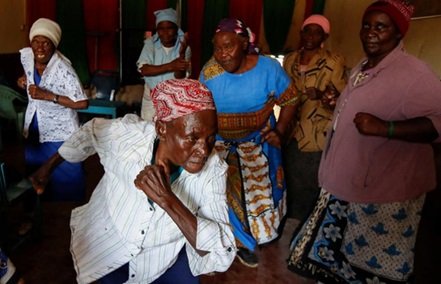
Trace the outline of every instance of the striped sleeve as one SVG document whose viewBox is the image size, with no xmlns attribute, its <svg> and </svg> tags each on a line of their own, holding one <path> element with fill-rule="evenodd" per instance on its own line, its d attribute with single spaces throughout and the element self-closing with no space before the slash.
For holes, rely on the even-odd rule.
<svg viewBox="0 0 441 284">
<path fill-rule="evenodd" d="M 210 178 L 204 181 L 204 192 L 206 192 L 203 197 L 204 201 L 198 211 L 197 218 L 197 241 L 196 246 L 198 250 L 209 251 L 208 254 L 202 257 L 196 253 L 196 251 L 187 246 L 187 254 L 190 256 L 189 261 L 192 272 L 196 275 L 217 271 L 221 272 L 227 270 L 233 261 L 236 254 L 235 242 L 231 227 L 229 223 L 228 214 L 228 209 L 225 192 L 226 188 L 226 168 L 223 162 L 219 161 L 215 168 L 216 173 L 209 174 Z"/>
</svg>

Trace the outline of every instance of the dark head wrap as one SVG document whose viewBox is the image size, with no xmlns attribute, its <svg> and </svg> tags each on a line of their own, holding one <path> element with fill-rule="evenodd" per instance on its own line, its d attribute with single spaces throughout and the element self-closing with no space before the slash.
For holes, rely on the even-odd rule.
<svg viewBox="0 0 441 284">
<path fill-rule="evenodd" d="M 244 22 L 238 19 L 229 18 L 225 18 L 220 21 L 215 31 L 215 33 L 222 32 L 230 32 L 235 33 L 241 36 L 248 38 L 248 53 L 251 54 L 258 54 L 259 50 L 256 45 L 255 42 L 256 39 L 254 34 L 249 27 L 246 26 Z"/>
<path fill-rule="evenodd" d="M 410 4 L 408 0 L 379 0 L 368 6 L 364 13 L 364 15 L 371 11 L 379 11 L 384 13 L 388 15 L 398 28 L 403 38 L 408 30 L 411 18 L 414 11 L 414 6 Z"/>
</svg>

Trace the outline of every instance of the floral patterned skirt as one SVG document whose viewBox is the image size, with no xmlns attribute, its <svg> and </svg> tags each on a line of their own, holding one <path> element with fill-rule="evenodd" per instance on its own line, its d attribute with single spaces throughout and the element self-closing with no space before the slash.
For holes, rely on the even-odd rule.
<svg viewBox="0 0 441 284">
<path fill-rule="evenodd" d="M 417 231 L 425 198 L 425 194 L 415 199 L 406 201 L 380 204 L 357 203 L 347 202 L 339 199 L 322 189 L 314 210 L 294 237 L 291 246 L 291 251 L 288 261 L 288 268 L 301 275 L 327 283 L 406 283 L 413 272 L 414 249 Z"/>
</svg>

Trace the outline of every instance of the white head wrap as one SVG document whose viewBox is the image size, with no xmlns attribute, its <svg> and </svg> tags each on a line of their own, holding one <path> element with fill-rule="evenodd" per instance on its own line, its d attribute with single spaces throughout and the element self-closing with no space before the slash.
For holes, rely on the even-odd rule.
<svg viewBox="0 0 441 284">
<path fill-rule="evenodd" d="M 159 10 L 154 12 L 154 14 L 156 18 L 156 23 L 155 21 L 156 27 L 160 22 L 164 21 L 167 21 L 175 23 L 177 25 L 178 25 L 177 18 L 177 14 L 175 10 L 171 8 L 166 8 L 168 9 Z"/>
<path fill-rule="evenodd" d="M 29 40 L 32 41 L 32 39 L 36 36 L 44 36 L 50 39 L 54 45 L 56 47 L 57 47 L 60 41 L 62 32 L 60 26 L 55 22 L 49 19 L 45 18 L 41 18 L 36 21 L 33 24 L 30 30 L 29 36 Z"/>
</svg>

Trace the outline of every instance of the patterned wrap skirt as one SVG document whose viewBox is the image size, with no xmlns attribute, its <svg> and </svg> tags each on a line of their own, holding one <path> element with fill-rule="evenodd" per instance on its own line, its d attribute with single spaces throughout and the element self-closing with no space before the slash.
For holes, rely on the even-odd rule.
<svg viewBox="0 0 441 284">
<path fill-rule="evenodd" d="M 425 198 L 425 194 L 415 199 L 406 201 L 380 204 L 360 203 L 354 203 L 341 200 L 322 189 L 314 210 L 294 237 L 290 247 L 291 251 L 288 261 L 288 267 L 297 274 L 316 279 L 325 283 L 406 283 L 412 274 L 414 266 L 414 249 L 418 227 Z"/>
<path fill-rule="evenodd" d="M 279 226 L 286 213 L 286 194 L 282 163 L 281 150 L 265 142 L 261 144 L 259 132 L 255 132 L 243 140 L 218 140 L 215 146 L 217 153 L 228 163 L 227 197 L 229 208 L 229 217 L 238 246 L 254 250 L 256 245 L 267 243 L 279 237 Z M 254 139 L 249 139 L 251 135 Z"/>
</svg>

